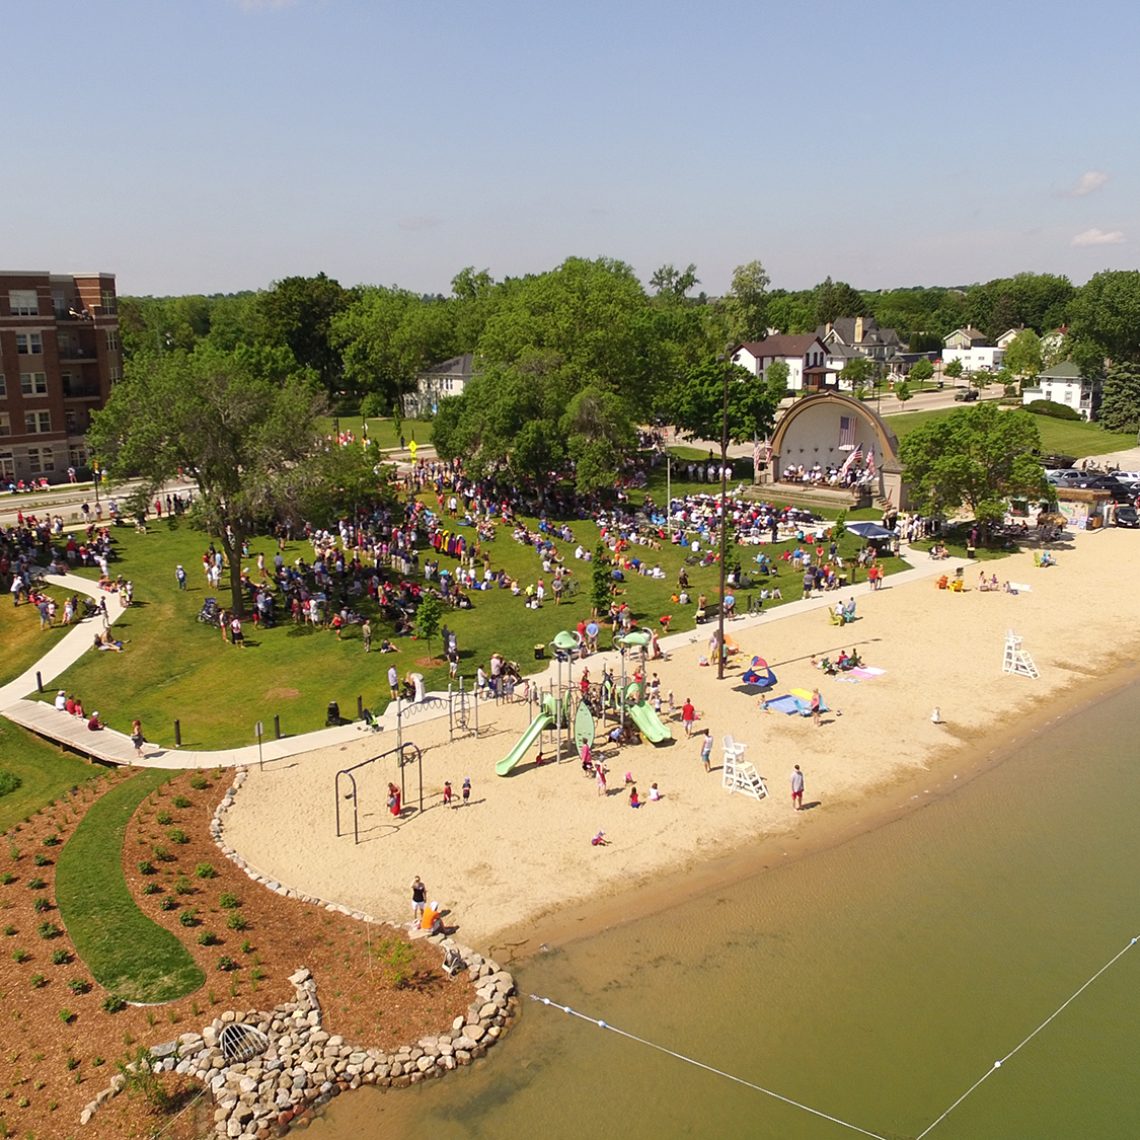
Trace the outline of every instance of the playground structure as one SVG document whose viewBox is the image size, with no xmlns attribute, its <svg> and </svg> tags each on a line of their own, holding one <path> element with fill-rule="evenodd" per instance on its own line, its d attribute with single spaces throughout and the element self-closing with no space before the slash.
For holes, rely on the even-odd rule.
<svg viewBox="0 0 1140 1140">
<path fill-rule="evenodd" d="M 1030 654 L 1022 646 L 1022 638 L 1011 629 L 1007 631 L 1005 642 L 1002 669 L 1003 673 L 1025 676 L 1034 679 L 1039 678 L 1040 674 Z"/>
<path fill-rule="evenodd" d="M 741 792 L 757 800 L 764 798 L 768 795 L 765 781 L 757 772 L 753 763 L 742 760 L 747 744 L 734 741 L 732 736 L 726 735 L 723 740 L 722 786 L 731 794 Z"/>
<path fill-rule="evenodd" d="M 343 794 L 343 799 L 352 801 L 352 808 L 354 845 L 359 844 L 359 790 L 356 777 L 357 771 L 393 755 L 397 755 L 397 772 L 400 781 L 401 801 L 406 801 L 405 767 L 414 761 L 417 767 L 418 781 L 418 810 L 423 812 L 423 775 L 421 750 L 413 742 L 407 742 L 337 772 L 334 780 L 336 832 L 338 838 L 343 835 L 341 814 L 342 778 L 347 781 L 348 791 Z"/>
<path fill-rule="evenodd" d="M 532 745 L 536 742 L 544 731 L 553 729 L 560 748 L 563 724 L 569 725 L 568 709 L 571 698 L 571 691 L 567 690 L 556 698 L 551 691 L 541 694 L 540 710 L 518 741 L 505 757 L 496 763 L 496 773 L 501 776 L 507 776 L 523 758 Z"/>
</svg>

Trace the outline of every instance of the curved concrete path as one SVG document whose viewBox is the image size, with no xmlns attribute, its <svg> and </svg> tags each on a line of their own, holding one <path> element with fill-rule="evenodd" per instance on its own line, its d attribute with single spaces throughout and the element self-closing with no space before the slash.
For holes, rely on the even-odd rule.
<svg viewBox="0 0 1140 1140">
<path fill-rule="evenodd" d="M 256 744 L 215 751 L 191 751 L 145 744 L 143 758 L 137 758 L 128 736 L 110 728 L 91 733 L 84 722 L 55 709 L 51 703 L 27 698 L 37 690 L 37 673 L 45 688 L 91 648 L 98 617 L 80 620 L 37 663 L 0 689 L 0 714 L 12 722 L 100 762 L 113 765 L 132 765 L 176 770 L 197 768 L 238 767 L 265 761 L 281 760 L 360 739 L 363 727 L 359 722 L 262 742 L 260 750 Z M 757 615 L 742 614 L 728 623 L 733 634 L 807 611 L 831 609 L 840 594 L 858 597 L 871 592 L 865 581 L 847 590 L 786 603 Z M 961 559 L 934 561 L 916 552 L 917 565 L 886 578 L 883 590 L 953 572 L 959 566 L 978 565 Z M 69 574 L 42 576 L 50 585 L 99 600 L 104 594 L 88 579 Z M 666 653 L 706 638 L 716 624 L 712 621 L 704 628 L 668 635 L 659 641 Z M 620 654 L 608 650 L 587 659 L 596 671 L 608 664 L 620 668 Z M 446 693 L 429 693 L 427 699 L 440 698 L 438 710 L 424 708 L 420 721 L 447 715 Z M 396 709 L 394 703 L 378 719 L 382 732 L 396 733 Z M 109 616 L 112 623 L 124 613 L 116 596 L 107 595 Z M 556 664 L 552 661 L 538 683 L 554 679 Z M 557 610 L 548 610 L 553 626 Z"/>
</svg>

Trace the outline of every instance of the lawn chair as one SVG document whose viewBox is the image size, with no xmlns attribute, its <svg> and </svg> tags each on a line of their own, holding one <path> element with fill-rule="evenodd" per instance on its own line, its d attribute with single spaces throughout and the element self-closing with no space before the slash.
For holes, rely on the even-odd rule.
<svg viewBox="0 0 1140 1140">
<path fill-rule="evenodd" d="M 845 623 L 845 618 L 842 613 L 838 613 L 833 609 L 829 609 L 828 613 L 830 625 L 843 626 Z"/>
</svg>

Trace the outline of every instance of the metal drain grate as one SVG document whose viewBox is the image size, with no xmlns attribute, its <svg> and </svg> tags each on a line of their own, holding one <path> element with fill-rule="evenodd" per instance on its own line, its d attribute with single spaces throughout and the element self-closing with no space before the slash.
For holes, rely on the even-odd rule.
<svg viewBox="0 0 1140 1140">
<path fill-rule="evenodd" d="M 266 1035 L 254 1026 L 244 1023 L 231 1023 L 223 1027 L 220 1034 L 219 1042 L 223 1057 L 227 1064 L 248 1062 L 265 1053 L 269 1046 L 269 1041 Z"/>
</svg>

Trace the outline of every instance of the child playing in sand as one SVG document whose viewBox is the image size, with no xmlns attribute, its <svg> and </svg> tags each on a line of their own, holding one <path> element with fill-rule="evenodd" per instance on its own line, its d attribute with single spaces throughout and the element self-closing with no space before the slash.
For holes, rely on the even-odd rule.
<svg viewBox="0 0 1140 1140">
<path fill-rule="evenodd" d="M 595 846 L 601 846 L 608 845 L 608 840 L 605 839 L 605 831 L 599 831 L 591 840 L 591 844 Z"/>
<path fill-rule="evenodd" d="M 658 783 L 653 782 L 649 791 L 648 798 L 650 802 L 655 802 L 660 801 L 662 797 L 658 787 Z"/>
<path fill-rule="evenodd" d="M 443 791 L 443 806 L 451 806 L 453 795 L 451 781 L 445 781 Z"/>
<path fill-rule="evenodd" d="M 632 786 L 629 796 L 629 806 L 632 808 L 640 808 L 642 805 L 638 795 L 636 786 Z"/>
</svg>

